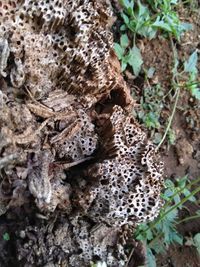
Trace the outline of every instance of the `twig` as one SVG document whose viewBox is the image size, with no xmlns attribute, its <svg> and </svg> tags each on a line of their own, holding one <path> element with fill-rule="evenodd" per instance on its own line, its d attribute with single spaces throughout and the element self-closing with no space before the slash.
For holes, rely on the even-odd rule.
<svg viewBox="0 0 200 267">
<path fill-rule="evenodd" d="M 63 163 L 55 162 L 55 164 L 59 165 L 57 166 L 62 166 L 63 168 L 68 169 L 72 167 L 80 164 L 86 161 L 93 159 L 93 157 L 86 157 L 88 158 L 81 159 L 77 161 L 68 163 Z"/>
<path fill-rule="evenodd" d="M 187 221 L 190 221 L 191 220 L 200 218 L 200 214 L 198 214 L 188 217 L 185 218 L 175 223 L 177 224 L 177 225 Z"/>
<path fill-rule="evenodd" d="M 172 79 L 173 83 L 173 87 L 175 87 L 175 96 L 176 96 L 173 108 L 172 113 L 169 119 L 169 121 L 165 130 L 165 132 L 160 142 L 156 148 L 157 151 L 161 146 L 165 140 L 166 137 L 169 131 L 172 124 L 172 123 L 175 113 L 180 94 L 180 89 L 178 85 L 179 83 L 179 81 L 177 73 L 173 73 Z M 173 52 L 174 61 L 174 63 L 177 56 L 177 52 L 171 36 L 170 35 L 170 39 Z"/>
<path fill-rule="evenodd" d="M 130 253 L 126 264 L 125 267 L 128 267 L 129 263 L 134 252 L 135 248 L 133 247 Z"/>
<path fill-rule="evenodd" d="M 175 113 L 177 107 L 178 99 L 179 101 L 180 92 L 180 88 L 176 88 L 176 92 L 175 93 L 176 97 L 174 105 L 171 116 L 170 115 L 169 121 L 164 134 L 160 142 L 156 148 L 157 151 L 161 146 L 165 140 L 166 137 L 170 129 Z"/>
</svg>

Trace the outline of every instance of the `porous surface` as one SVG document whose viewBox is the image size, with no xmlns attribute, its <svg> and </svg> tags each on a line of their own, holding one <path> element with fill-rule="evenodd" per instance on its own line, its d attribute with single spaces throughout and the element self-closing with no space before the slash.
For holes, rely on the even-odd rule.
<svg viewBox="0 0 200 267">
<path fill-rule="evenodd" d="M 5 257 L 9 258 L 9 266 L 55 266 L 90 266 L 91 262 L 104 261 L 110 267 L 126 266 L 129 250 L 125 244 L 133 245 L 132 232 L 137 223 L 156 218 L 161 204 L 160 193 L 162 186 L 162 166 L 153 146 L 130 114 L 133 107 L 129 91 L 120 73 L 120 66 L 112 48 L 113 42 L 110 30 L 113 20 L 109 1 L 84 0 L 76 1 L 65 0 L 13 1 L 0 1 L 0 209 L 0 214 L 7 225 L 11 237 L 10 250 L 5 247 L 5 252 L 0 260 L 0 265 L 7 267 Z"/>
<path fill-rule="evenodd" d="M 37 1 L 25 0 L 27 1 L 5 1 L 1 2 L 0 34 L 0 45 L 2 52 L 0 69 L 4 77 L 8 75 L 5 70 L 9 53 L 12 54 L 14 63 L 10 73 L 11 82 L 13 86 L 18 88 L 24 84 L 32 93 L 36 98 L 40 98 L 55 88 L 55 86 L 80 95 L 92 93 L 92 97 L 89 104 L 93 103 L 92 99 L 108 92 L 117 86 L 118 82 L 112 67 L 110 66 L 109 61 L 111 57 L 112 36 L 109 30 L 109 25 L 112 20 L 112 13 L 106 1 L 91 1 L 87 0 L 81 1 L 45 1 L 41 0 Z"/>
<path fill-rule="evenodd" d="M 120 226 L 127 223 L 143 222 L 148 220 L 152 220 L 157 216 L 161 205 L 160 196 L 160 190 L 163 184 L 162 173 L 162 163 L 157 160 L 154 146 L 147 139 L 146 135 L 138 126 L 138 125 L 131 116 L 125 116 L 121 107 L 115 105 L 109 121 L 113 136 L 106 140 L 104 144 L 106 145 L 105 149 L 109 149 L 114 146 L 117 154 L 114 158 L 96 164 L 89 169 L 89 176 L 98 177 L 98 184 L 89 191 L 91 198 L 91 205 L 87 213 L 97 221 L 102 221 L 112 225 Z M 108 125 L 104 130 L 107 131 Z"/>
</svg>

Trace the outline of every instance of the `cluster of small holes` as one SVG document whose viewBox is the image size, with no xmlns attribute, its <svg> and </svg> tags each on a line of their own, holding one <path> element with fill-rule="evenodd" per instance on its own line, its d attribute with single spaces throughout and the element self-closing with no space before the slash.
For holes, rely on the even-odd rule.
<svg viewBox="0 0 200 267">
<path fill-rule="evenodd" d="M 4 21 L 8 19 L 10 17 L 14 15 L 17 9 L 17 5 L 19 1 L 15 1 L 3 0 L 5 1 L 0 1 L 0 25 L 2 24 L 2 20 Z"/>
<path fill-rule="evenodd" d="M 31 18 L 34 17 L 41 18 L 45 22 L 41 24 L 43 28 L 47 27 L 48 28 L 57 28 L 61 26 L 64 22 L 66 15 L 67 11 L 64 6 L 64 4 L 62 0 L 53 1 L 47 0 L 40 0 L 38 1 L 26 0 L 23 5 L 23 14 L 27 15 L 28 14 Z"/>
<path fill-rule="evenodd" d="M 81 90 L 83 94 L 111 86 L 112 82 L 107 75 L 109 66 L 103 64 L 109 56 L 113 41 L 111 33 L 107 29 L 106 24 L 111 14 L 107 8 L 100 3 L 107 4 L 101 1 L 78 0 L 74 1 L 66 0 L 37 0 L 11 1 L 5 0 L 0 2 L 0 36 L 7 36 L 12 54 L 18 62 L 23 63 L 26 79 L 26 88 L 34 92 L 47 92 L 56 87 L 54 81 L 65 89 Z M 96 196 L 88 215 L 93 221 L 102 219 L 110 223 L 115 222 L 119 225 L 125 223 L 133 216 L 136 221 L 143 220 L 148 205 L 155 207 L 155 215 L 157 211 L 156 205 L 159 189 L 155 185 L 155 181 L 158 177 L 159 167 L 151 162 L 153 149 L 145 143 L 145 136 L 136 126 L 125 120 L 120 109 L 116 109 L 111 118 L 115 133 L 112 141 L 118 148 L 118 158 L 107 160 L 97 165 L 97 174 L 100 178 L 98 187 L 94 187 L 89 194 Z M 97 136 L 94 131 L 94 127 L 86 113 L 81 113 L 77 116 L 81 122 L 81 126 L 71 139 L 69 138 L 55 144 L 55 149 L 61 159 L 69 157 L 72 162 L 91 155 L 95 151 L 97 144 Z M 92 254 L 101 258 L 106 258 L 107 249 L 103 250 L 97 245 L 95 246 L 88 241 L 90 234 L 90 229 L 82 224 L 77 231 L 78 223 L 73 226 L 74 234 L 77 238 L 75 242 L 79 244 L 81 257 L 89 263 L 92 259 Z M 61 201 L 64 193 L 64 187 L 60 186 L 55 182 L 52 187 L 56 196 L 56 201 Z M 32 122 L 32 116 L 24 109 L 26 123 Z M 146 171 L 156 173 L 156 177 L 144 175 Z M 109 266 L 119 266 L 118 262 L 114 264 L 110 258 Z M 143 195 L 143 191 L 151 195 L 148 200 Z M 19 118 L 13 118 L 16 124 L 18 123 Z M 141 207 L 136 210 L 138 203 Z M 37 98 L 37 94 L 32 95 Z M 60 131 L 55 128 L 55 132 Z"/>
<path fill-rule="evenodd" d="M 66 158 L 75 161 L 79 160 L 91 155 L 95 150 L 97 146 L 97 135 L 94 130 L 94 125 L 92 124 L 90 119 L 88 115 L 82 111 L 79 111 L 79 118 L 77 119 L 77 123 L 79 123 L 79 127 L 75 133 L 71 137 L 70 139 L 67 135 L 67 137 L 61 141 L 54 144 L 59 158 L 61 159 Z"/>
<path fill-rule="evenodd" d="M 8 1 L 0 2 L 0 13 L 3 13 L 0 17 L 0 35 L 10 34 L 10 48 L 15 57 L 25 59 L 25 67 L 28 79 L 26 80 L 27 86 L 32 93 L 41 97 L 57 84 L 61 84 L 62 88 L 74 93 L 84 94 L 96 91 L 100 91 L 112 86 L 112 78 L 108 75 L 107 62 L 113 42 L 112 35 L 106 26 L 111 14 L 109 6 L 102 7 L 100 3 L 87 0 L 80 1 L 60 0 L 40 0 L 38 1 L 27 0 L 23 1 Z M 45 57 L 50 64 L 48 66 L 40 59 Z M 38 42 L 42 37 L 43 43 Z M 34 48 L 40 46 L 39 51 Z M 46 50 L 46 54 L 42 55 Z M 40 85 L 37 84 L 40 80 Z"/>
<path fill-rule="evenodd" d="M 118 225 L 122 225 L 126 223 L 136 223 L 154 219 L 157 215 L 161 206 L 160 193 L 163 184 L 162 175 L 162 164 L 156 161 L 154 146 L 146 139 L 145 135 L 137 125 L 133 123 L 130 117 L 125 117 L 121 108 L 115 105 L 113 113 L 110 119 L 115 130 L 113 138 L 115 147 L 118 147 L 118 155 L 116 158 L 102 162 L 96 165 L 96 172 L 92 174 L 99 178 L 99 184 L 100 190 L 92 189 L 91 193 L 97 195 L 90 208 L 91 215 L 98 221 L 104 221 Z"/>
</svg>

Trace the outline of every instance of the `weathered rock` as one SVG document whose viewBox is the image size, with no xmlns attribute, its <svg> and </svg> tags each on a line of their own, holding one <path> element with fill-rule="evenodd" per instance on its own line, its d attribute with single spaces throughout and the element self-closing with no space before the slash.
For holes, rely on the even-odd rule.
<svg viewBox="0 0 200 267">
<path fill-rule="evenodd" d="M 0 1 L 0 150 L 0 199 L 1 213 L 15 224 L 10 229 L 14 236 L 12 248 L 16 251 L 17 258 L 13 260 L 20 266 L 90 266 L 90 263 L 98 260 L 106 262 L 109 267 L 125 266 L 129 252 L 124 244 L 132 239 L 131 231 L 125 231 L 123 227 L 133 229 L 138 222 L 155 219 L 161 206 L 160 193 L 162 186 L 162 166 L 153 146 L 131 115 L 133 100 L 121 74 L 120 65 L 114 52 L 112 36 L 110 29 L 113 21 L 111 8 L 109 1 L 83 0 L 74 1 L 68 0 L 26 0 L 10 1 Z"/>
</svg>

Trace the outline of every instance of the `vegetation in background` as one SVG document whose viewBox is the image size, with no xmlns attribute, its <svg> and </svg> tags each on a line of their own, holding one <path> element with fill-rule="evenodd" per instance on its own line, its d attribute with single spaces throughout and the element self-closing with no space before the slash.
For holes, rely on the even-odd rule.
<svg viewBox="0 0 200 267">
<path fill-rule="evenodd" d="M 179 222 L 178 215 L 179 211 L 183 209 L 186 201 L 196 202 L 195 196 L 200 190 L 200 186 L 198 186 L 193 190 L 193 186 L 197 184 L 200 180 L 200 178 L 194 181 L 189 181 L 187 176 L 185 176 L 180 179 L 177 179 L 175 184 L 172 180 L 168 179 L 165 181 L 165 185 L 166 189 L 162 195 L 162 197 L 165 202 L 163 206 L 157 219 L 150 223 L 144 223 L 139 225 L 136 230 L 134 234 L 135 238 L 142 241 L 146 244 L 147 251 L 147 255 L 148 267 L 152 267 L 156 266 L 156 259 L 155 255 L 161 253 L 165 253 L 170 244 L 176 243 L 183 246 L 183 237 L 176 231 L 176 226 L 184 220 L 189 220 L 194 219 L 194 216 L 186 218 Z M 200 233 L 192 239 L 193 244 L 197 249 L 200 253 Z M 196 213 L 195 218 L 200 217 L 200 213 Z"/>
<path fill-rule="evenodd" d="M 169 34 L 173 35 L 176 39 L 180 40 L 180 38 L 183 32 L 192 28 L 192 24 L 181 22 L 178 14 L 176 8 L 178 4 L 178 0 L 147 0 L 144 5 L 140 0 L 135 1 L 131 0 L 121 0 L 119 1 L 124 8 L 121 14 L 124 21 L 124 25 L 122 25 L 121 30 L 126 30 L 126 27 L 134 33 L 140 35 L 149 39 L 155 38 L 159 30 L 167 36 Z"/>
<path fill-rule="evenodd" d="M 200 82 L 198 78 L 198 50 L 193 51 L 189 57 L 184 59 L 179 59 L 175 42 L 180 42 L 182 34 L 186 31 L 192 29 L 192 25 L 181 21 L 176 9 L 180 3 L 176 0 L 149 0 L 143 1 L 123 0 L 119 0 L 122 7 L 121 16 L 123 22 L 120 28 L 121 36 L 118 44 L 116 42 L 114 48 L 121 63 L 122 72 L 128 68 L 136 78 L 142 72 L 145 80 L 145 84 L 140 99 L 140 106 L 133 113 L 138 119 L 150 132 L 153 141 L 157 146 L 157 150 L 161 147 L 165 140 L 167 140 L 168 145 L 174 145 L 176 140 L 176 135 L 172 128 L 172 122 L 176 111 L 179 98 L 182 90 L 188 90 L 193 97 L 200 101 Z M 165 190 L 162 195 L 164 204 L 157 219 L 150 223 L 140 224 L 137 228 L 134 234 L 134 238 L 140 240 L 146 244 L 147 251 L 148 267 L 156 267 L 156 255 L 162 253 L 166 253 L 167 248 L 174 243 L 181 245 L 184 243 L 195 247 L 200 255 L 200 232 L 193 237 L 187 238 L 183 237 L 177 232 L 176 227 L 180 223 L 198 218 L 200 217 L 200 211 L 190 217 L 179 220 L 179 211 L 186 208 L 184 205 L 186 201 L 197 202 L 195 195 L 200 191 L 200 186 L 198 185 L 200 178 L 194 181 L 190 181 L 188 177 L 185 176 L 175 182 L 169 179 L 165 180 Z M 148 71 L 143 68 L 143 60 L 141 52 L 137 44 L 137 38 L 147 38 L 150 40 L 157 37 L 159 33 L 170 40 L 173 53 L 174 64 L 171 68 L 171 88 L 167 93 L 160 83 L 151 85 L 149 81 L 154 75 L 155 70 L 152 66 Z M 171 114 L 164 125 L 160 123 L 162 116 L 162 111 L 165 107 L 166 97 L 170 99 L 169 107 Z M 190 8 L 195 8 L 191 3 Z"/>
<path fill-rule="evenodd" d="M 170 35 L 174 37 L 179 40 L 184 31 L 192 29 L 192 25 L 188 23 L 184 23 L 180 21 L 179 17 L 176 11 L 176 7 L 178 4 L 178 0 L 147 0 L 145 4 L 138 0 L 137 1 L 129 0 L 119 0 L 123 8 L 121 15 L 124 23 L 120 29 L 122 34 L 120 39 L 120 43 L 115 43 L 115 50 L 121 62 L 123 72 L 129 64 L 132 67 L 134 75 L 138 76 L 143 62 L 141 54 L 139 49 L 136 45 L 136 37 L 141 36 L 150 39 L 155 38 L 160 31 L 166 37 Z"/>
<path fill-rule="evenodd" d="M 159 83 L 152 86 L 148 83 L 147 82 L 147 86 L 143 88 L 143 93 L 140 99 L 140 106 L 134 110 L 134 115 L 144 126 L 150 130 L 151 136 L 152 139 L 155 144 L 159 143 L 162 137 L 158 130 L 161 128 L 160 119 L 162 110 L 164 106 L 163 98 L 164 96 L 164 91 L 160 84 Z"/>
</svg>

